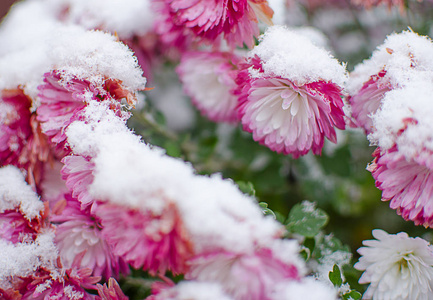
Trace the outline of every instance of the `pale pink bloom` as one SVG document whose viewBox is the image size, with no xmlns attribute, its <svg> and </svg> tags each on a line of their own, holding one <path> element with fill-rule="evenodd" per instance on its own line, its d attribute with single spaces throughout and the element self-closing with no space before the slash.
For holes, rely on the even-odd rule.
<svg viewBox="0 0 433 300">
<path fill-rule="evenodd" d="M 433 177 L 431 172 L 433 168 L 433 162 L 423 154 L 410 159 L 405 158 L 403 154 L 398 151 L 396 146 L 385 151 L 378 147 L 373 154 L 374 158 L 373 162 L 367 167 L 376 181 L 376 185 L 382 192 L 382 201 L 390 201 L 390 207 L 397 210 L 397 213 L 405 219 L 414 221 L 416 225 L 422 225 L 426 227 L 433 227 Z"/>
<path fill-rule="evenodd" d="M 13 165 L 27 172 L 27 181 L 32 185 L 34 189 L 39 185 L 42 177 L 44 163 L 51 159 L 50 148 L 46 136 L 42 134 L 39 122 L 36 119 L 35 114 L 30 112 L 32 101 L 19 89 L 14 90 L 4 90 L 1 92 L 0 105 L 0 166 Z"/>
<path fill-rule="evenodd" d="M 114 278 L 110 278 L 108 281 L 108 287 L 106 283 L 104 285 L 98 284 L 97 285 L 98 292 L 98 296 L 96 296 L 96 300 L 126 300 L 130 299 L 126 296 L 124 294 L 117 282 Z"/>
<path fill-rule="evenodd" d="M 273 12 L 268 5 L 266 0 L 200 0 L 196 1 L 182 0 L 154 0 L 154 8 L 163 16 L 156 23 L 156 29 L 158 33 L 162 35 L 162 39 L 168 41 L 172 41 L 171 45 L 178 46 L 182 44 L 182 38 L 187 37 L 210 44 L 218 44 L 223 36 L 226 39 L 229 45 L 233 47 L 238 46 L 242 47 L 244 43 L 251 48 L 254 44 L 254 36 L 258 37 L 259 31 L 258 24 L 258 19 L 271 23 Z"/>
<path fill-rule="evenodd" d="M 364 128 L 366 135 L 374 131 L 372 118 L 370 117 L 378 110 L 381 105 L 381 102 L 385 95 L 385 93 L 391 90 L 391 86 L 388 80 L 384 79 L 387 71 L 382 71 L 375 75 L 371 76 L 369 80 L 365 82 L 360 90 L 354 95 L 348 98 L 348 100 L 351 105 L 352 111 L 352 115 L 356 122 L 357 126 Z"/>
<path fill-rule="evenodd" d="M 79 267 L 91 269 L 93 275 L 108 278 L 112 276 L 117 276 L 120 272 L 127 273 L 129 269 L 126 263 L 120 258 L 113 254 L 113 249 L 102 236 L 102 227 L 99 219 L 91 213 L 89 209 L 80 210 L 80 203 L 66 194 L 66 206 L 59 215 L 51 215 L 51 221 L 57 224 L 55 240 L 59 250 L 60 256 L 63 262 L 66 266 L 71 266 L 76 259 L 81 256 Z"/>
<path fill-rule="evenodd" d="M 191 97 L 192 101 L 202 114 L 206 116 L 211 120 L 217 122 L 229 122 L 233 123 L 238 121 L 236 110 L 237 102 L 237 98 L 232 92 L 236 86 L 235 80 L 236 76 L 236 66 L 240 59 L 234 54 L 227 52 L 187 52 L 182 55 L 181 64 L 176 68 L 182 82 L 185 93 Z"/>
<path fill-rule="evenodd" d="M 320 154 L 324 144 L 324 137 L 335 143 L 336 139 L 336 133 L 334 127 L 345 129 L 342 95 L 342 89 L 337 85 L 331 82 L 320 81 L 299 85 L 288 79 L 276 76 L 270 76 L 256 77 L 250 76 L 249 68 L 253 67 L 262 72 L 261 63 L 259 57 L 254 57 L 242 69 L 239 73 L 237 79 L 239 99 L 238 111 L 244 130 L 253 133 L 253 139 L 279 153 L 290 154 L 295 158 L 306 154 L 311 150 L 316 154 Z"/>
<path fill-rule="evenodd" d="M 284 281 L 288 279 L 296 280 L 300 279 L 301 274 L 297 267 L 293 264 L 288 263 L 281 260 L 275 256 L 272 250 L 268 249 L 259 249 L 252 253 L 248 254 L 233 253 L 226 251 L 220 251 L 212 253 L 202 254 L 195 257 L 188 262 L 190 269 L 185 278 L 207 282 L 214 282 L 219 283 L 227 294 L 238 300 L 253 300 L 268 299 L 272 289 L 276 283 Z"/>
<path fill-rule="evenodd" d="M 111 79 L 105 80 L 102 86 L 97 86 L 88 80 L 75 78 L 65 78 L 61 71 L 53 71 L 44 75 L 44 83 L 38 87 L 39 91 L 38 96 L 42 104 L 37 108 L 37 118 L 41 123 L 42 130 L 50 139 L 52 143 L 57 144 L 60 153 L 64 148 L 64 144 L 66 139 L 65 130 L 73 121 L 80 119 L 81 113 L 90 101 L 109 101 L 111 110 L 112 109 L 121 117 L 125 118 L 130 115 L 122 112 L 120 102 L 121 98 L 126 98 L 128 104 L 132 105 L 136 102 L 134 96 L 128 91 L 122 87 L 120 81 Z"/>
<path fill-rule="evenodd" d="M 102 204 L 97 207 L 96 213 L 101 220 L 103 228 L 102 230 L 103 236 L 114 248 L 113 252 L 132 265 L 136 269 L 141 268 L 148 271 L 152 274 L 163 274 L 168 270 L 175 274 L 180 274 L 186 271 L 186 261 L 192 254 L 192 246 L 188 236 L 183 226 L 179 214 L 174 206 L 168 205 L 160 214 L 156 215 L 151 212 L 143 213 L 137 210 L 125 208 L 117 205 L 106 204 Z"/>
<path fill-rule="evenodd" d="M 67 156 L 62 159 L 64 165 L 61 171 L 62 178 L 65 182 L 68 189 L 72 192 L 72 196 L 77 199 L 81 204 L 82 209 L 86 208 L 94 202 L 93 197 L 89 194 L 88 189 L 93 180 L 93 176 L 94 164 L 90 158 L 86 158 L 82 156 L 76 155 L 78 156 L 73 155 Z"/>
</svg>

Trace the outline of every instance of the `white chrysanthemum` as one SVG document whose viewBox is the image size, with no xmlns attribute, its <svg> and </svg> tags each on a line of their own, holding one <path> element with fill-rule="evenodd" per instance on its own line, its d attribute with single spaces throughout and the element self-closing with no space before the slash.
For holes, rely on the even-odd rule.
<svg viewBox="0 0 433 300">
<path fill-rule="evenodd" d="M 410 238 L 406 233 L 402 232 L 395 234 L 389 234 L 382 230 L 377 229 L 372 232 L 375 240 L 362 241 L 365 247 L 358 249 L 358 253 L 362 255 L 358 263 L 355 264 L 355 268 L 359 270 L 365 270 L 359 281 L 361 283 L 371 283 L 364 295 L 362 299 L 369 299 L 378 300 L 383 299 L 390 300 L 397 299 L 401 300 L 426 299 L 433 299 L 433 252 L 429 243 L 421 238 Z"/>
</svg>

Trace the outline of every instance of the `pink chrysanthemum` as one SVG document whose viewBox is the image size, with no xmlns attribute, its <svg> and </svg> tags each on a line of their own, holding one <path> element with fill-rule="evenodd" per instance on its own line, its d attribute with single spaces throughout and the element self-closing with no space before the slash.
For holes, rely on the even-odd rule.
<svg viewBox="0 0 433 300">
<path fill-rule="evenodd" d="M 254 44 L 254 36 L 258 36 L 259 32 L 258 23 L 258 19 L 271 23 L 273 12 L 268 5 L 266 0 L 200 0 L 196 1 L 180 0 L 154 0 L 157 11 L 163 15 L 160 22 L 157 22 L 156 28 L 161 35 L 163 40 L 171 40 L 174 45 L 179 45 L 182 37 L 191 36 L 195 39 L 212 44 L 218 44 L 223 35 L 230 46 L 243 46 L 244 42 L 250 49 Z"/>
<path fill-rule="evenodd" d="M 420 155 L 411 159 L 406 159 L 404 155 L 399 152 L 396 146 L 386 151 L 378 147 L 373 154 L 374 158 L 373 162 L 369 165 L 368 169 L 376 181 L 376 185 L 382 192 L 382 201 L 390 201 L 390 207 L 397 210 L 397 213 L 405 219 L 414 221 L 416 225 L 422 225 L 426 227 L 433 227 L 433 177 L 431 173 L 433 166 L 424 155 Z"/>
<path fill-rule="evenodd" d="M 142 213 L 136 210 L 126 208 L 115 205 L 108 204 L 98 205 L 96 213 L 101 218 L 103 228 L 102 233 L 109 243 L 114 246 L 114 253 L 121 257 L 129 263 L 135 268 L 142 268 L 149 271 L 152 275 L 158 273 L 163 274 L 168 270 L 175 274 L 185 273 L 186 267 L 185 262 L 192 254 L 192 246 L 176 209 L 171 206 L 167 207 L 161 214 L 155 215 L 151 213 Z"/>
<path fill-rule="evenodd" d="M 24 217 L 20 212 L 14 211 L 6 211 L 0 214 L 0 239 L 7 240 L 13 243 L 19 243 L 29 241 L 35 239 L 38 232 L 41 227 L 40 219 L 29 220 Z"/>
<path fill-rule="evenodd" d="M 348 98 L 349 103 L 351 104 L 352 110 L 352 115 L 356 121 L 357 125 L 365 130 L 366 134 L 372 133 L 373 129 L 373 122 L 370 116 L 375 113 L 379 109 L 382 100 L 386 92 L 390 91 L 391 87 L 389 82 L 383 78 L 387 72 L 383 70 L 376 75 L 371 76 L 369 80 L 363 84 L 362 88 L 354 95 Z"/>
<path fill-rule="evenodd" d="M 99 219 L 88 210 L 81 210 L 79 202 L 67 195 L 67 203 L 60 215 L 53 215 L 50 220 L 57 224 L 55 241 L 58 247 L 63 263 L 67 266 L 71 266 L 78 256 L 83 255 L 79 267 L 91 269 L 93 275 L 108 278 L 112 276 L 117 276 L 120 272 L 127 273 L 129 269 L 126 263 L 120 258 L 113 254 L 113 249 L 104 239 L 101 232 L 102 228 Z"/>
<path fill-rule="evenodd" d="M 80 156 L 73 156 L 67 156 L 62 159 L 64 166 L 61 171 L 62 177 L 65 181 L 68 188 L 72 193 L 72 196 L 77 199 L 81 204 L 82 209 L 86 208 L 94 202 L 93 198 L 88 192 L 88 186 L 92 183 L 93 179 L 93 175 L 94 163 L 90 159 Z"/>
<path fill-rule="evenodd" d="M 190 266 L 190 270 L 186 275 L 186 279 L 194 279 L 200 281 L 220 283 L 224 290 L 235 299 L 242 300 L 268 299 L 269 294 L 276 283 L 289 279 L 298 280 L 301 276 L 300 272 L 295 265 L 284 262 L 274 256 L 270 249 L 260 249 L 250 254 L 239 254 L 227 252 L 218 252 L 200 255 L 192 259 L 188 262 Z"/>
<path fill-rule="evenodd" d="M 236 55 L 226 52 L 188 52 L 183 54 L 182 59 L 177 71 L 183 84 L 185 93 L 191 97 L 193 102 L 203 115 L 207 116 L 211 120 L 217 122 L 229 122 L 233 123 L 238 121 L 236 110 L 237 102 L 237 98 L 232 92 L 235 88 L 236 66 L 240 60 Z"/>
<path fill-rule="evenodd" d="M 336 139 L 336 133 L 334 127 L 345 129 L 342 95 L 342 88 L 331 82 L 319 81 L 305 84 L 300 86 L 288 79 L 277 77 L 254 77 L 250 76 L 248 67 L 252 66 L 261 70 L 259 57 L 254 57 L 237 76 L 239 98 L 238 111 L 244 130 L 253 133 L 253 139 L 279 153 L 290 154 L 295 158 L 308 153 L 311 149 L 314 154 L 320 154 L 324 144 L 324 137 L 335 143 Z"/>
<path fill-rule="evenodd" d="M 65 130 L 69 124 L 80 118 L 80 113 L 86 106 L 89 101 L 109 101 L 111 107 L 120 117 L 128 117 L 121 110 L 119 99 L 126 98 L 130 105 L 135 104 L 135 99 L 133 95 L 124 89 L 118 80 L 106 79 L 102 86 L 97 86 L 93 83 L 89 81 L 76 78 L 63 78 L 61 71 L 53 71 L 50 73 L 45 73 L 44 82 L 39 88 L 39 96 L 41 103 L 37 110 L 38 119 L 41 123 L 42 131 L 62 150 L 66 139 Z"/>
<path fill-rule="evenodd" d="M 96 289 L 95 284 L 100 281 L 100 277 L 91 277 L 92 269 L 78 269 L 74 263 L 73 267 L 65 270 L 60 267 L 58 271 L 60 271 L 53 274 L 44 270 L 36 272 L 40 274 L 35 274 L 32 282 L 27 287 L 26 293 L 22 296 L 21 300 L 44 300 L 48 299 L 65 300 L 94 300 L 95 296 L 89 293 L 84 289 Z"/>
<path fill-rule="evenodd" d="M 32 102 L 20 89 L 15 90 L 5 90 L 1 92 L 0 105 L 0 166 L 4 166 L 10 164 L 19 167 L 27 172 L 27 181 L 35 188 L 41 181 L 43 169 L 43 164 L 50 159 L 50 149 L 48 145 L 47 138 L 42 134 L 39 122 L 36 119 L 35 115 L 30 112 Z"/>
</svg>

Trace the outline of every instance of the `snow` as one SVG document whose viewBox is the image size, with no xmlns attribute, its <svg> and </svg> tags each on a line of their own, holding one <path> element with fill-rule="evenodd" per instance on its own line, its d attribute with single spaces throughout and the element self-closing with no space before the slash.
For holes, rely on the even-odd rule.
<svg viewBox="0 0 433 300">
<path fill-rule="evenodd" d="M 184 224 L 192 238 L 197 251 L 220 248 L 236 252 L 252 252 L 256 246 L 265 246 L 273 239 L 282 233 L 281 225 L 270 217 L 265 217 L 254 198 L 244 195 L 231 180 L 222 179 L 220 175 L 206 176 L 197 176 L 191 165 L 181 160 L 166 156 L 161 149 L 144 144 L 138 137 L 132 134 L 122 122 L 113 122 L 108 109 L 98 102 L 86 108 L 83 120 L 72 123 L 66 132 L 70 144 L 75 154 L 93 156 L 92 162 L 95 163 L 94 178 L 89 191 L 94 198 L 145 211 L 161 212 L 167 203 L 174 203 L 180 211 Z M 97 117 L 105 112 L 107 117 Z"/>
<path fill-rule="evenodd" d="M 0 32 L 0 89 L 12 89 L 22 85 L 26 94 L 34 99 L 38 94 L 37 86 L 42 83 L 44 73 L 49 72 L 54 69 L 62 71 L 66 80 L 75 76 L 79 79 L 86 79 L 97 85 L 107 78 L 121 80 L 124 87 L 132 92 L 144 89 L 146 81 L 131 50 L 125 45 L 118 41 L 116 37 L 101 31 L 87 31 L 79 26 L 65 25 L 49 14 L 50 8 L 40 0 L 23 2 L 13 7 L 12 12 L 5 21 Z M 35 11 L 39 14 L 35 17 Z"/>
<path fill-rule="evenodd" d="M 0 286 L 7 289 L 13 277 L 25 277 L 31 275 L 36 270 L 42 266 L 48 270 L 54 270 L 58 252 L 54 242 L 54 232 L 47 232 L 39 235 L 33 243 L 23 243 L 13 244 L 7 241 L 0 239 L 0 265 L 2 266 L 0 269 Z"/>
<path fill-rule="evenodd" d="M 63 22 L 71 24 L 78 24 L 87 29 L 100 29 L 108 31 L 112 33 L 117 33 L 120 38 L 125 39 L 131 38 L 135 35 L 142 35 L 151 30 L 153 25 L 154 15 L 150 6 L 150 0 L 56 0 L 47 0 L 43 1 L 57 13 L 55 15 L 62 19 Z"/>
<path fill-rule="evenodd" d="M 259 45 L 249 52 L 249 57 L 254 57 L 256 54 L 261 60 L 264 74 L 256 74 L 257 70 L 251 70 L 251 76 L 279 76 L 290 80 L 298 85 L 302 85 L 319 81 L 332 82 L 342 86 L 347 78 L 346 70 L 344 65 L 342 65 L 325 50 L 316 46 L 307 38 L 285 27 L 276 25 L 268 28 L 264 34 L 259 39 Z"/>
<path fill-rule="evenodd" d="M 275 291 L 272 300 L 300 300 L 298 299 L 307 300 L 337 300 L 337 294 L 336 290 L 310 277 L 306 277 L 299 282 L 295 281 L 291 281 L 283 284 L 280 284 L 275 287 Z"/>
<path fill-rule="evenodd" d="M 427 150 L 433 152 L 433 125 L 430 118 L 433 114 L 433 103 L 431 96 L 433 93 L 432 81 L 425 78 L 420 78 L 402 88 L 392 90 L 386 94 L 382 101 L 383 103 L 381 107 L 373 117 L 373 124 L 377 130 L 368 136 L 371 143 L 379 146 L 384 150 L 389 149 L 395 145 L 397 145 L 399 152 L 403 154 L 408 160 L 419 155 L 421 151 Z"/>
<path fill-rule="evenodd" d="M 362 87 L 363 83 L 369 80 L 370 76 L 378 74 L 382 69 L 387 72 L 384 78 L 390 82 L 393 88 L 405 86 L 408 83 L 418 79 L 417 74 L 422 73 L 424 77 L 433 78 L 433 44 L 429 37 L 424 36 L 420 36 L 416 33 L 411 31 L 404 31 L 400 33 L 395 33 L 388 36 L 382 45 L 375 50 L 370 58 L 357 65 L 351 75 L 347 87 L 350 94 L 353 95 Z"/>
<path fill-rule="evenodd" d="M 25 218 L 29 220 L 39 217 L 41 212 L 44 208 L 42 201 L 40 201 L 38 196 L 26 182 L 24 176 L 19 169 L 13 166 L 8 166 L 0 168 L 0 213 L 9 210 L 19 209 Z"/>
<path fill-rule="evenodd" d="M 190 281 L 182 281 L 176 287 L 172 288 L 175 289 L 177 293 L 176 298 L 164 298 L 166 299 L 189 300 L 228 300 L 233 299 L 226 295 L 223 291 L 221 286 L 215 283 L 211 283 Z M 161 294 L 164 295 L 164 293 Z"/>
</svg>

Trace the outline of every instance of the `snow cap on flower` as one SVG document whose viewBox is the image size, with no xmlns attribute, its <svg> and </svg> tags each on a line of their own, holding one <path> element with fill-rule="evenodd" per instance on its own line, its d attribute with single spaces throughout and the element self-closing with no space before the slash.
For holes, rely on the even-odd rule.
<svg viewBox="0 0 433 300">
<path fill-rule="evenodd" d="M 164 289 L 157 294 L 153 295 L 148 298 L 150 300 L 231 300 L 234 299 L 225 294 L 220 285 L 216 283 L 201 282 L 193 281 L 182 281 L 175 286 L 168 288 Z"/>
<path fill-rule="evenodd" d="M 403 232 L 396 234 L 389 234 L 382 230 L 377 229 L 372 231 L 373 237 L 377 240 L 369 240 L 363 241 L 363 246 L 357 251 L 361 256 L 358 262 L 355 264 L 355 268 L 364 272 L 359 281 L 362 284 L 370 283 L 368 288 L 363 297 L 366 299 L 400 299 L 404 300 L 417 299 L 429 299 L 433 297 L 433 254 L 431 246 L 428 242 L 420 238 L 412 238 Z"/>
<path fill-rule="evenodd" d="M 355 67 L 355 69 L 351 74 L 347 87 L 350 94 L 349 102 L 352 106 L 353 114 L 358 126 L 363 127 L 367 134 L 375 131 L 371 118 L 381 106 L 383 104 L 385 95 L 391 90 L 404 87 L 420 80 L 432 82 L 433 78 L 433 43 L 428 37 L 419 35 L 411 31 L 404 31 L 401 33 L 396 33 L 389 35 L 383 44 L 378 47 L 371 57 Z"/>
<path fill-rule="evenodd" d="M 433 167 L 433 126 L 431 120 L 433 109 L 431 98 L 433 91 L 430 81 L 420 78 L 416 81 L 409 83 L 405 86 L 388 92 L 382 100 L 383 104 L 373 117 L 374 132 L 369 135 L 370 142 L 379 146 L 373 155 L 375 158 L 368 168 L 376 181 L 376 186 L 382 190 L 382 200 L 386 201 L 390 200 L 390 207 L 396 210 L 406 220 L 412 220 L 417 225 L 422 225 L 428 227 L 433 227 L 433 178 L 431 174 Z"/>
<path fill-rule="evenodd" d="M 192 240 L 196 251 L 201 251 L 207 248 L 211 250 L 218 248 L 242 252 L 256 244 L 265 245 L 268 241 L 281 234 L 281 227 L 276 221 L 263 215 L 255 200 L 241 193 L 233 183 L 216 175 L 210 177 L 195 175 L 192 167 L 183 161 L 166 156 L 160 149 L 152 148 L 141 142 L 139 138 L 131 133 L 123 122 L 115 122 L 115 115 L 98 102 L 85 108 L 85 118 L 70 125 L 66 133 L 71 147 L 76 154 L 86 154 L 92 156 L 95 164 L 94 179 L 88 190 L 94 198 L 141 211 L 145 213 L 152 212 L 159 214 L 163 211 L 167 204 L 172 203 L 178 210 L 184 225 Z"/>
<path fill-rule="evenodd" d="M 261 62 L 260 66 L 262 70 L 252 67 L 249 72 L 253 78 L 257 78 L 269 76 L 279 77 L 287 79 L 291 81 L 298 86 L 320 81 L 331 82 L 341 87 L 347 79 L 346 68 L 342 65 L 325 50 L 316 46 L 307 38 L 297 33 L 296 30 L 291 30 L 283 26 L 270 26 L 259 39 L 259 45 L 249 52 L 249 57 L 257 56 Z"/>
<path fill-rule="evenodd" d="M 410 78 L 418 72 L 422 72 L 428 77 L 432 78 L 433 66 L 433 44 L 430 38 L 426 36 L 421 36 L 412 31 L 404 31 L 400 33 L 394 33 L 388 36 L 382 45 L 378 46 L 370 58 L 357 65 L 351 74 L 347 87 L 348 91 L 352 95 L 356 94 L 362 87 L 364 83 L 368 81 L 371 76 L 378 74 L 383 70 L 386 72 L 385 79 L 390 82 L 392 89 L 403 85 L 415 79 Z"/>
<path fill-rule="evenodd" d="M 131 93 L 144 89 L 146 81 L 131 50 L 125 45 L 117 41 L 116 37 L 100 31 L 89 31 L 74 25 L 67 26 L 52 19 L 49 25 L 38 19 L 28 18 L 36 23 L 30 23 L 36 30 L 28 32 L 27 27 L 18 26 L 9 28 L 11 32 L 6 33 L 0 32 L 0 44 L 12 43 L 15 36 L 19 36 L 25 40 L 29 35 L 29 43 L 15 49 L 5 49 L 5 53 L 0 60 L 0 89 L 13 89 L 19 86 L 23 87 L 25 94 L 35 100 L 38 93 L 37 87 L 42 84 L 44 74 L 57 70 L 62 72 L 62 78 L 66 83 L 69 79 L 76 78 L 80 80 L 87 80 L 98 87 L 107 79 L 118 80 L 124 88 Z M 31 12 L 19 10 L 16 18 L 11 18 L 10 25 L 18 23 Z"/>
<path fill-rule="evenodd" d="M 425 158 L 427 166 L 433 169 L 433 157 L 431 157 L 433 152 L 433 125 L 431 121 L 431 117 L 433 113 L 433 103 L 431 96 L 433 92 L 432 81 L 423 79 L 422 77 L 416 77 L 416 81 L 409 83 L 404 87 L 390 91 L 385 96 L 382 101 L 382 106 L 372 118 L 375 130 L 369 137 L 371 143 L 380 146 L 384 151 L 396 146 L 399 152 L 403 154 L 408 160 Z"/>
<path fill-rule="evenodd" d="M 0 212 L 4 212 L 7 210 L 19 210 L 25 218 L 29 220 L 40 217 L 44 207 L 38 196 L 26 182 L 25 182 L 23 174 L 15 167 L 11 166 L 0 168 Z"/>
<path fill-rule="evenodd" d="M 2 266 L 0 269 L 0 289 L 7 289 L 13 285 L 15 280 L 33 275 L 36 270 L 41 267 L 47 270 L 54 270 L 58 254 L 57 248 L 54 243 L 54 232 L 48 232 L 39 234 L 37 238 L 32 242 L 26 242 L 14 244 L 10 242 L 0 239 L 0 253 L 3 253 L 0 257 L 0 265 Z"/>
<path fill-rule="evenodd" d="M 297 300 L 301 299 L 306 300 L 337 300 L 337 291 L 333 288 L 326 284 L 311 277 L 306 277 L 298 281 L 291 281 L 285 282 L 275 285 L 274 289 L 270 298 L 270 299 L 275 300 Z"/>
<path fill-rule="evenodd" d="M 154 15 L 150 7 L 150 0 L 94 0 L 90 1 L 82 0 L 44 0 L 54 13 L 54 16 L 64 23 L 69 24 L 77 24 L 87 29 L 98 29 L 118 34 L 121 39 L 131 38 L 135 35 L 143 35 L 153 27 Z"/>
<path fill-rule="evenodd" d="M 311 150 L 316 154 L 320 154 L 324 144 L 324 137 L 335 143 L 336 139 L 335 127 L 341 129 L 345 129 L 342 95 L 342 85 L 346 78 L 345 67 L 341 65 L 324 50 L 313 45 L 310 40 L 295 33 L 282 26 L 273 26 L 267 30 L 260 40 L 260 44 L 251 51 L 246 64 L 241 64 L 236 81 L 238 85 L 235 93 L 239 95 L 238 113 L 245 130 L 253 133 L 253 139 L 279 153 L 290 154 L 295 158 L 306 154 Z"/>
<path fill-rule="evenodd" d="M 237 97 L 231 92 L 235 89 L 236 65 L 241 59 L 236 55 L 226 52 L 187 52 L 182 55 L 181 62 L 177 69 L 181 81 L 182 81 L 185 93 L 191 97 L 192 101 L 202 114 L 206 116 L 211 120 L 217 122 L 229 122 L 233 123 L 237 121 L 237 115 L 236 111 L 237 101 Z"/>
</svg>

